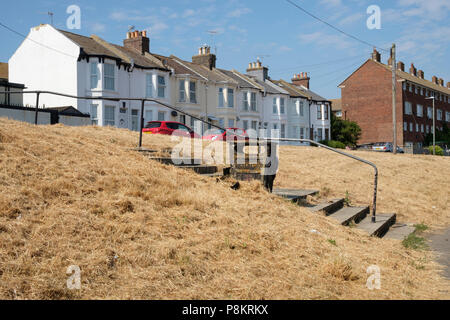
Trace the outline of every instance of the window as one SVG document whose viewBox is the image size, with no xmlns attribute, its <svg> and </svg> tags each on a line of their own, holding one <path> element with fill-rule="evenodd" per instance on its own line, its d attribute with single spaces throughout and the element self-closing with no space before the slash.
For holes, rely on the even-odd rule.
<svg viewBox="0 0 450 320">
<path fill-rule="evenodd" d="M 112 64 L 104 64 L 104 74 L 105 86 L 105 90 L 110 90 L 114 91 L 115 89 L 115 66 Z"/>
<path fill-rule="evenodd" d="M 145 113 L 145 122 L 149 122 L 153 120 L 153 111 L 151 110 L 146 110 Z"/>
<path fill-rule="evenodd" d="M 404 131 L 407 131 L 407 122 L 404 122 L 404 126 L 403 127 Z"/>
<path fill-rule="evenodd" d="M 285 124 L 281 124 L 281 138 L 286 138 L 286 126 Z"/>
<path fill-rule="evenodd" d="M 423 97 L 424 92 L 423 88 L 420 88 L 420 95 L 422 95 Z"/>
<path fill-rule="evenodd" d="M 412 85 L 410 83 L 409 87 L 409 91 L 412 92 L 413 92 L 412 89 Z"/>
<path fill-rule="evenodd" d="M 185 84 L 185 80 L 180 80 L 179 83 L 179 102 L 184 102 L 186 101 Z"/>
<path fill-rule="evenodd" d="M 322 141 L 323 139 L 323 134 L 322 129 L 317 129 L 317 141 Z"/>
<path fill-rule="evenodd" d="M 304 115 L 304 104 L 302 100 L 300 103 L 300 116 L 303 117 Z"/>
<path fill-rule="evenodd" d="M 442 110 L 438 109 L 437 112 L 437 120 L 441 121 L 442 119 L 442 114 L 443 116 Z"/>
<path fill-rule="evenodd" d="M 411 115 L 412 113 L 412 104 L 409 102 L 405 102 L 405 114 Z"/>
<path fill-rule="evenodd" d="M 317 107 L 317 119 L 319 120 L 323 119 L 322 118 L 321 106 L 319 104 Z"/>
<path fill-rule="evenodd" d="M 243 123 L 243 128 L 244 130 L 248 130 L 249 126 L 248 128 L 248 120 L 244 120 Z"/>
<path fill-rule="evenodd" d="M 90 88 L 93 89 L 97 88 L 98 86 L 98 64 L 93 62 L 91 63 L 90 64 Z"/>
<path fill-rule="evenodd" d="M 98 105 L 96 104 L 92 104 L 90 107 L 91 124 L 94 125 L 98 125 Z"/>
<path fill-rule="evenodd" d="M 419 90 L 418 92 L 418 88 L 419 87 L 415 86 L 415 94 L 418 94 Z"/>
<path fill-rule="evenodd" d="M 218 107 L 223 108 L 224 106 L 224 92 L 223 88 L 219 88 L 218 99 Z"/>
<path fill-rule="evenodd" d="M 410 123 L 410 132 L 413 132 L 413 123 Z"/>
<path fill-rule="evenodd" d="M 445 117 L 447 122 L 450 122 L 450 112 L 446 112 L 446 117 Z"/>
<path fill-rule="evenodd" d="M 417 116 L 419 117 L 423 117 L 423 106 L 419 104 L 417 104 Z"/>
<path fill-rule="evenodd" d="M 305 139 L 304 132 L 305 134 L 305 129 L 304 131 L 305 128 L 301 127 L 300 130 L 300 139 Z"/>
<path fill-rule="evenodd" d="M 132 109 L 132 130 L 135 131 L 139 131 L 139 126 L 140 128 L 139 121 L 139 110 L 135 109 Z M 144 125 L 145 127 L 145 122 Z"/>
<path fill-rule="evenodd" d="M 324 120 L 328 120 L 328 105 L 323 105 L 324 109 Z"/>
<path fill-rule="evenodd" d="M 218 125 L 219 123 L 219 127 L 223 128 L 225 126 L 225 122 L 224 118 L 219 118 Z"/>
<path fill-rule="evenodd" d="M 427 134 L 430 133 L 430 126 L 428 125 L 426 125 L 426 132 Z"/>
<path fill-rule="evenodd" d="M 166 88 L 165 80 L 164 76 L 160 76 L 159 74 L 158 79 L 158 97 L 160 98 L 164 98 L 165 96 L 165 86 Z"/>
<path fill-rule="evenodd" d="M 416 132 L 419 132 L 419 124 L 416 123 Z"/>
<path fill-rule="evenodd" d="M 244 111 L 248 111 L 249 107 L 248 94 L 248 92 L 243 92 L 243 109 Z"/>
<path fill-rule="evenodd" d="M 146 77 L 146 97 L 153 97 L 153 85 L 152 76 L 151 74 L 147 74 Z"/>
<path fill-rule="evenodd" d="M 402 87 L 403 87 L 403 91 L 406 91 L 406 82 L 403 82 Z"/>
<path fill-rule="evenodd" d="M 251 95 L 251 110 L 253 111 L 257 111 L 257 104 L 256 97 L 256 93 L 252 92 Z"/>
<path fill-rule="evenodd" d="M 284 114 L 285 112 L 285 100 L 284 98 L 280 98 L 280 114 Z"/>
<path fill-rule="evenodd" d="M 165 115 L 166 113 L 162 111 L 159 111 L 158 114 L 158 121 L 165 121 Z"/>
<path fill-rule="evenodd" d="M 251 127 L 253 130 L 257 130 L 257 121 L 251 121 Z"/>
<path fill-rule="evenodd" d="M 277 114 L 278 112 L 277 103 L 277 99 L 275 98 L 273 98 L 273 114 Z"/>
<path fill-rule="evenodd" d="M 190 103 L 197 103 L 196 94 L 196 82 L 192 81 L 189 83 L 190 97 Z"/>
<path fill-rule="evenodd" d="M 228 106 L 229 108 L 233 108 L 234 106 L 234 90 L 232 89 L 227 89 Z"/>
<path fill-rule="evenodd" d="M 424 126 L 425 125 L 421 124 L 421 132 L 424 133 Z"/>
<path fill-rule="evenodd" d="M 104 125 L 107 126 L 115 126 L 115 107 L 113 106 L 105 106 L 104 111 Z"/>
<path fill-rule="evenodd" d="M 229 119 L 228 122 L 228 127 L 230 128 L 234 128 L 235 126 L 235 120 L 233 119 Z"/>
<path fill-rule="evenodd" d="M 429 107 L 427 109 L 427 115 L 428 119 L 432 119 L 433 115 L 432 109 L 433 108 Z"/>
</svg>

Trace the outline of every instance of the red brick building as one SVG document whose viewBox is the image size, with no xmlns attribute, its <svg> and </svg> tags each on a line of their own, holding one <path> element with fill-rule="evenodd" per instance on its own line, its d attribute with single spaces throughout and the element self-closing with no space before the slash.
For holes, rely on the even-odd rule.
<svg viewBox="0 0 450 320">
<path fill-rule="evenodd" d="M 374 49 L 371 59 L 369 59 L 340 84 L 342 99 L 342 112 L 348 120 L 356 121 L 362 129 L 362 135 L 358 143 L 360 144 L 380 142 L 392 142 L 393 138 L 392 105 L 392 71 L 389 58 L 388 65 L 381 63 L 381 54 Z M 432 100 L 426 98 L 435 96 L 436 130 L 441 130 L 445 122 L 450 127 L 450 81 L 445 87 L 444 80 L 433 76 L 431 81 L 425 79 L 423 70 L 417 70 L 412 63 L 409 72 L 405 72 L 404 62 L 398 62 L 396 70 L 397 80 L 396 108 L 397 128 L 397 137 L 398 145 L 410 150 L 414 148 L 421 148 L 426 134 L 432 132 Z"/>
</svg>

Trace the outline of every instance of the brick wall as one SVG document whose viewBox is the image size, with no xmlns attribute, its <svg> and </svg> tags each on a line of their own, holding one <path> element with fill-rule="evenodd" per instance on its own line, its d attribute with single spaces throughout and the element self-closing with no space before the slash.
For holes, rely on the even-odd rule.
<svg viewBox="0 0 450 320">
<path fill-rule="evenodd" d="M 358 144 L 393 141 L 392 126 L 392 72 L 371 60 L 369 60 L 342 84 L 342 107 L 343 115 L 349 120 L 356 121 L 362 129 L 362 134 Z M 426 96 L 415 92 L 415 85 L 407 82 L 412 88 L 412 93 L 408 87 L 404 91 L 402 82 L 397 82 L 397 141 L 400 146 L 404 146 L 407 141 L 414 144 L 422 143 L 426 134 L 426 126 L 432 127 L 432 119 L 427 118 L 427 107 L 432 105 L 432 100 L 425 100 Z M 450 127 L 450 123 L 445 121 L 445 113 L 450 111 L 450 100 L 445 101 L 435 100 L 435 110 L 442 110 L 442 121 L 436 121 L 436 128 L 442 127 L 445 123 Z M 412 103 L 412 115 L 405 114 L 405 101 Z M 417 116 L 417 104 L 423 105 L 423 117 Z M 404 122 L 407 122 L 407 130 L 404 132 Z M 410 123 L 413 123 L 413 132 L 410 131 Z M 420 132 L 424 124 L 424 133 Z M 417 131 L 416 123 L 420 126 Z"/>
<path fill-rule="evenodd" d="M 392 130 L 392 73 L 388 70 L 369 59 L 368 61 L 342 84 L 346 87 L 341 88 L 342 98 L 342 108 L 343 116 L 347 119 L 357 122 L 362 130 L 362 134 L 358 144 L 392 141 L 393 137 Z M 401 83 L 397 83 L 397 134 L 398 144 L 402 146 L 403 136 L 402 99 Z"/>
</svg>

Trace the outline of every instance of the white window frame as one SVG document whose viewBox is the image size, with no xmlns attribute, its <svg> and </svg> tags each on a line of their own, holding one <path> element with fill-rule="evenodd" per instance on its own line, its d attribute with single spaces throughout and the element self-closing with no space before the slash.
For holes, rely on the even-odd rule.
<svg viewBox="0 0 450 320">
<path fill-rule="evenodd" d="M 110 63 L 104 63 L 104 89 L 106 90 L 115 91 L 115 65 Z M 110 69 L 109 71 L 112 71 L 112 74 L 109 74 L 108 72 L 109 67 Z"/>
<path fill-rule="evenodd" d="M 423 105 L 419 104 L 416 105 L 417 116 L 419 117 L 423 117 Z M 419 111 L 420 109 L 420 113 Z"/>
<path fill-rule="evenodd" d="M 243 93 L 243 111 L 249 111 L 250 107 L 250 105 L 248 97 L 248 93 L 249 92 L 245 91 Z"/>
<path fill-rule="evenodd" d="M 158 111 L 158 121 L 166 121 L 166 112 L 164 111 Z"/>
<path fill-rule="evenodd" d="M 218 108 L 224 108 L 224 102 L 225 104 L 224 95 L 224 88 L 218 88 Z"/>
<path fill-rule="evenodd" d="M 99 72 L 98 67 L 98 63 L 96 62 L 91 62 L 90 65 L 90 89 L 97 89 L 98 87 Z M 95 82 L 95 86 L 94 84 Z"/>
<path fill-rule="evenodd" d="M 407 122 L 404 122 L 403 129 L 405 131 L 407 131 L 408 127 Z"/>
<path fill-rule="evenodd" d="M 251 111 L 252 111 L 256 112 L 257 110 L 257 96 L 255 92 L 251 92 L 250 95 L 250 107 Z"/>
<path fill-rule="evenodd" d="M 186 87 L 185 89 L 186 83 L 184 79 L 183 80 L 179 80 L 178 85 L 179 83 L 179 102 L 186 102 Z"/>
<path fill-rule="evenodd" d="M 197 96 L 196 92 L 197 88 L 197 84 L 196 81 L 189 81 L 189 99 L 190 103 L 192 103 L 196 104 L 197 102 Z"/>
<path fill-rule="evenodd" d="M 98 104 L 92 104 L 91 103 L 90 108 L 91 124 L 94 125 L 98 125 Z M 95 109 L 95 113 L 94 111 Z"/>
<path fill-rule="evenodd" d="M 165 98 L 166 80 L 164 76 L 160 75 L 157 76 L 158 98 Z M 161 80 L 163 81 L 160 81 Z"/>
<path fill-rule="evenodd" d="M 110 105 L 105 105 L 104 108 L 104 118 L 103 116 L 104 121 L 103 122 L 104 126 L 115 126 L 116 124 L 116 106 Z M 113 111 L 112 113 L 113 117 L 111 118 L 107 118 L 109 115 L 107 111 L 107 110 L 111 110 Z"/>
<path fill-rule="evenodd" d="M 407 101 L 405 101 L 405 114 L 410 115 L 412 114 L 412 103 Z"/>
<path fill-rule="evenodd" d="M 277 98 L 273 98 L 273 114 L 278 114 L 278 107 Z"/>
<path fill-rule="evenodd" d="M 280 114 L 285 114 L 285 98 L 280 98 Z"/>
<path fill-rule="evenodd" d="M 234 89 L 230 88 L 227 88 L 227 107 L 230 108 L 234 108 Z"/>
</svg>

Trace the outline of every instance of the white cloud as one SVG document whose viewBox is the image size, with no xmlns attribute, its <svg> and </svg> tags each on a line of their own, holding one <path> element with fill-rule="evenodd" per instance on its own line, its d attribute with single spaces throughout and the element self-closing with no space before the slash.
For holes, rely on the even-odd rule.
<svg viewBox="0 0 450 320">
<path fill-rule="evenodd" d="M 183 18 L 186 18 L 194 16 L 196 12 L 195 11 L 191 9 L 188 9 L 184 11 L 182 15 Z"/>
<path fill-rule="evenodd" d="M 331 7 L 337 7 L 342 5 L 342 4 L 341 0 L 321 0 L 320 3 L 320 4 L 325 5 Z"/>
<path fill-rule="evenodd" d="M 293 49 L 287 46 L 283 45 L 281 47 L 280 45 L 279 51 L 282 52 L 288 52 L 293 50 Z"/>
<path fill-rule="evenodd" d="M 94 23 L 91 28 L 94 33 L 100 33 L 105 31 L 106 29 L 106 25 L 105 25 L 101 23 Z"/>
<path fill-rule="evenodd" d="M 248 8 L 239 8 L 232 11 L 226 16 L 233 18 L 238 18 L 243 15 L 248 14 L 252 12 L 252 10 Z"/>
<path fill-rule="evenodd" d="M 351 24 L 357 21 L 363 20 L 364 16 L 362 13 L 356 13 L 351 15 L 350 15 L 342 19 L 339 23 L 341 25 L 346 25 Z"/>
<path fill-rule="evenodd" d="M 346 49 L 351 48 L 353 44 L 343 36 L 339 35 L 334 35 L 328 34 L 321 32 L 314 32 L 307 34 L 301 34 L 298 36 L 299 40 L 308 43 L 313 43 L 318 45 L 336 48 L 341 49 Z"/>
</svg>

